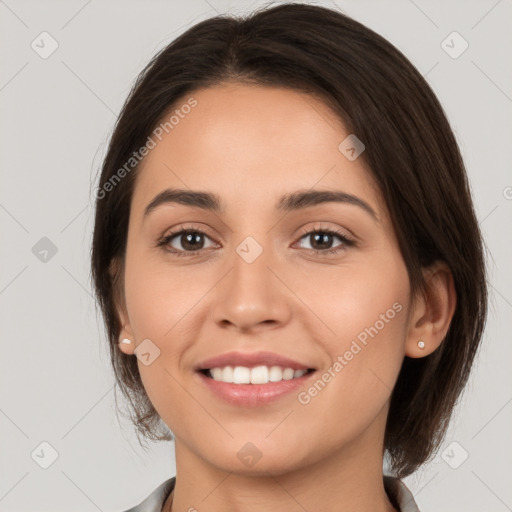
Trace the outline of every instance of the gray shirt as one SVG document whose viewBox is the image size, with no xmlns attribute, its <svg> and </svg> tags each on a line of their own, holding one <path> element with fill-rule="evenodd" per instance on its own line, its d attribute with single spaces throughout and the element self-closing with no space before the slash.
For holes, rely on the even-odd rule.
<svg viewBox="0 0 512 512">
<path fill-rule="evenodd" d="M 420 512 L 411 493 L 402 481 L 396 478 L 389 476 L 384 476 L 384 483 L 385 489 L 393 504 L 399 507 L 400 512 Z M 161 512 L 164 504 L 169 495 L 174 488 L 175 482 L 175 476 L 161 483 L 142 503 L 124 512 Z"/>
</svg>

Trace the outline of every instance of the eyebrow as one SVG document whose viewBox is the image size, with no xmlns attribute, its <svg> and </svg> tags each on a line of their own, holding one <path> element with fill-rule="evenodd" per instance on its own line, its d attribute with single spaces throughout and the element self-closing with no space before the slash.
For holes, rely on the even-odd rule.
<svg viewBox="0 0 512 512">
<path fill-rule="evenodd" d="M 332 202 L 337 203 L 345 203 L 359 207 L 371 216 L 374 220 L 378 222 L 378 216 L 372 207 L 357 196 L 340 191 L 327 190 L 327 191 L 312 190 L 300 191 L 301 190 L 284 195 L 278 201 L 276 205 L 276 210 L 285 213 Z M 143 216 L 144 218 L 161 205 L 174 203 L 199 208 L 217 213 L 223 213 L 225 209 L 224 203 L 220 197 L 214 193 L 181 189 L 166 189 L 158 194 L 146 207 Z"/>
</svg>

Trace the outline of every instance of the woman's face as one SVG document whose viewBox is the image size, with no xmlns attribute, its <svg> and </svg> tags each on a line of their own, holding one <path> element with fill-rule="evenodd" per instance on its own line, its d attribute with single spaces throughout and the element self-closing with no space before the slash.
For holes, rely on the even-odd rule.
<svg viewBox="0 0 512 512">
<path fill-rule="evenodd" d="M 125 268 L 124 336 L 136 341 L 139 372 L 151 402 L 176 437 L 177 450 L 227 471 L 252 474 L 285 472 L 318 462 L 340 453 L 382 458 L 382 440 L 390 395 L 406 352 L 410 298 L 409 279 L 385 205 L 357 151 L 361 149 L 351 137 L 339 148 L 349 134 L 337 117 L 319 100 L 294 90 L 231 83 L 194 92 L 174 107 L 179 111 L 167 131 L 160 129 L 138 175 L 131 206 Z M 215 209 L 212 201 L 162 200 L 145 210 L 164 190 L 185 190 L 190 200 L 196 192 L 215 196 L 220 204 Z M 338 200 L 329 200 L 319 192 L 338 193 Z M 191 233 L 165 239 L 184 228 Z M 216 380 L 204 374 L 214 366 Z M 121 344 L 122 351 L 131 355 L 134 349 Z M 231 377 L 242 383 L 228 383 Z"/>
</svg>

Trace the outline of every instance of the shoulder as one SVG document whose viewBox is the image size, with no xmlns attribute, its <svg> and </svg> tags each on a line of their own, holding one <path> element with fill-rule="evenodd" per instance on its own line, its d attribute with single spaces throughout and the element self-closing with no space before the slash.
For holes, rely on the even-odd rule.
<svg viewBox="0 0 512 512">
<path fill-rule="evenodd" d="M 139 504 L 123 512 L 161 512 L 164 502 L 174 488 L 175 482 L 175 477 L 172 477 L 161 484 L 148 496 Z"/>
<path fill-rule="evenodd" d="M 400 512 L 420 512 L 411 492 L 407 487 L 400 479 L 390 476 L 384 476 L 384 485 L 387 493 L 400 508 Z"/>
</svg>

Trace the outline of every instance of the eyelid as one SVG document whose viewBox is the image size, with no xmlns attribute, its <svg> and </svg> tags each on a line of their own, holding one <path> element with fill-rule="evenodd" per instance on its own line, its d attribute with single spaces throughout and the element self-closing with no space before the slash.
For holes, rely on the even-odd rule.
<svg viewBox="0 0 512 512">
<path fill-rule="evenodd" d="M 359 238 L 352 233 L 349 229 L 335 225 L 329 225 L 329 222 L 325 221 L 318 221 L 312 226 L 309 224 L 300 228 L 298 236 L 298 241 L 300 240 L 305 236 L 317 231 L 330 233 L 339 237 L 342 239 L 343 243 L 346 247 L 355 247 L 359 245 Z M 318 253 L 328 253 L 329 249 L 322 251 L 318 251 Z"/>
<path fill-rule="evenodd" d="M 163 235 L 159 238 L 159 242 L 172 236 L 176 236 L 184 231 L 195 231 L 204 234 L 214 241 L 221 237 L 212 234 L 208 227 L 201 224 L 189 223 L 183 223 L 171 228 L 166 230 Z"/>
<path fill-rule="evenodd" d="M 348 229 L 337 226 L 330 226 L 324 221 L 318 221 L 314 226 L 308 225 L 301 227 L 298 235 L 299 239 L 313 232 L 321 231 L 322 232 L 329 232 L 337 234 L 341 237 L 346 239 L 355 244 L 358 242 L 358 238 Z"/>
</svg>

